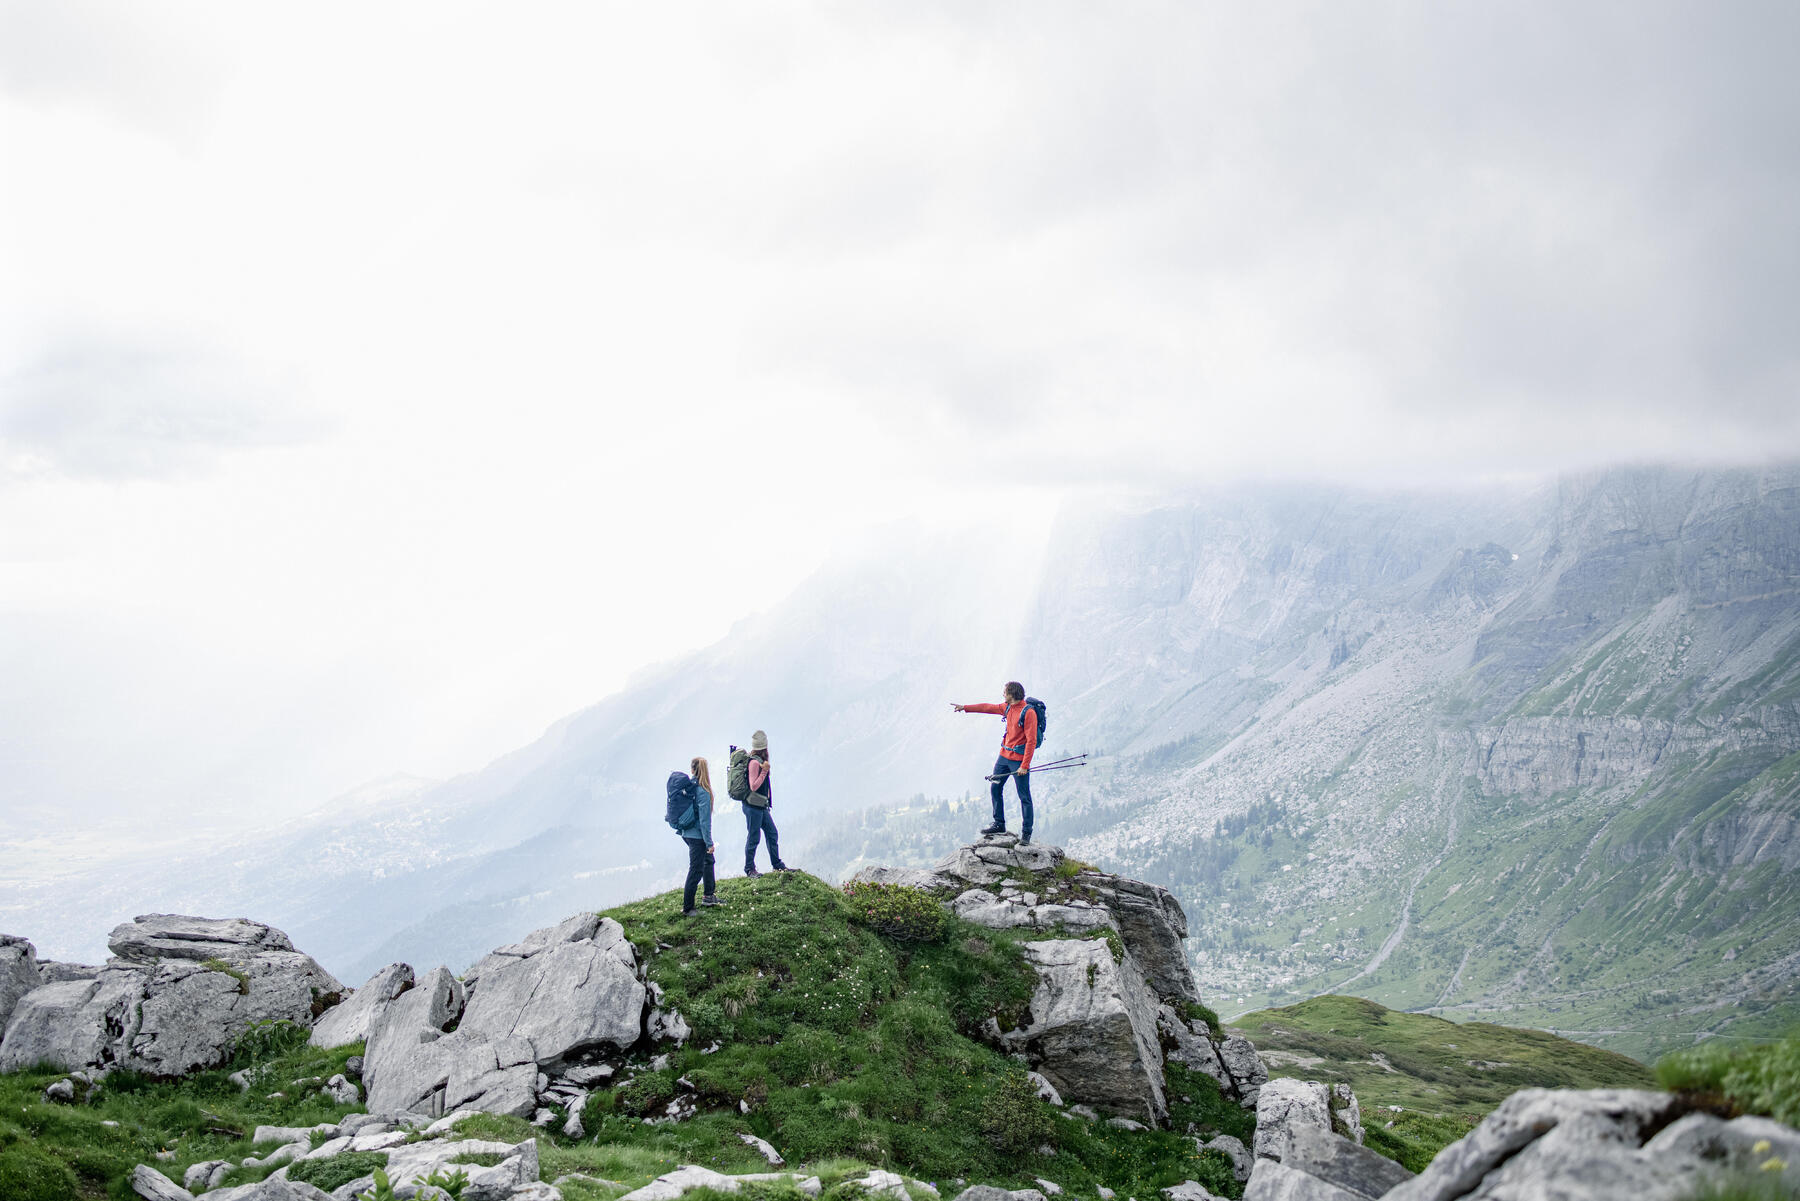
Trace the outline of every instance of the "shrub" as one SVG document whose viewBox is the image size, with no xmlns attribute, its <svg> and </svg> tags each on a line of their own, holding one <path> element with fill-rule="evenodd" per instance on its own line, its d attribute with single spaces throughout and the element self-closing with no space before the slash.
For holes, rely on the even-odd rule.
<svg viewBox="0 0 1800 1201">
<path fill-rule="evenodd" d="M 943 938 L 948 926 L 948 913 L 931 893 L 916 888 L 863 881 L 852 881 L 843 887 L 855 919 L 878 933 L 900 941 L 937 942 Z"/>
<path fill-rule="evenodd" d="M 1800 1033 L 1774 1043 L 1732 1049 L 1715 1040 L 1665 1057 L 1656 1066 L 1657 1080 L 1666 1088 L 1677 1091 L 1719 1094 L 1746 1112 L 1771 1117 L 1791 1125 L 1800 1124 Z"/>
<path fill-rule="evenodd" d="M 640 1117 L 647 1116 L 667 1105 L 675 1096 L 675 1085 L 666 1073 L 645 1073 L 634 1078 L 616 1089 L 617 1107 L 621 1112 Z"/>
<path fill-rule="evenodd" d="M 367 1151 L 345 1153 L 319 1159 L 304 1159 L 295 1161 L 289 1169 L 288 1179 L 310 1184 L 326 1192 L 330 1192 L 361 1177 L 372 1174 L 377 1168 L 385 1168 L 389 1156 L 382 1152 Z"/>
<path fill-rule="evenodd" d="M 1183 1017 L 1190 1022 L 1196 1021 L 1203 1022 L 1208 1028 L 1214 1038 L 1220 1039 L 1224 1037 L 1220 1020 L 1214 1010 L 1203 1004 L 1196 1002 L 1183 1002 L 1181 1008 Z"/>
<path fill-rule="evenodd" d="M 1038 1097 L 1036 1087 L 1023 1073 L 1009 1072 L 1000 1079 L 982 1103 L 979 1121 L 980 1131 L 1005 1155 L 1022 1156 L 1053 1136 L 1053 1123 L 1044 1103 Z"/>
</svg>

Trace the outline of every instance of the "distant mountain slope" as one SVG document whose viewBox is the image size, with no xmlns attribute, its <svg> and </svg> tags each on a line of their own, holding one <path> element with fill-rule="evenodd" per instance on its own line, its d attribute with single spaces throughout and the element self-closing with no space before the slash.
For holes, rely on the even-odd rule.
<svg viewBox="0 0 1800 1201">
<path fill-rule="evenodd" d="M 1200 976 L 1235 1009 L 1346 989 L 1395 1005 L 1541 1025 L 1646 1056 L 1692 1038 L 1695 1030 L 1758 1034 L 1800 1015 L 1800 836 L 1800 472 L 1616 471 L 1503 503 L 1343 499 L 1206 502 L 1121 519 L 1096 531 L 1085 549 L 1059 544 L 1076 571 L 1112 579 L 1111 563 L 1158 560 L 1165 591 L 1132 593 L 1097 626 L 1109 701 L 1090 726 L 1121 753 L 1113 780 L 1085 792 L 1082 838 L 1060 832 L 1073 853 L 1102 855 L 1149 879 L 1171 879 L 1191 914 Z M 1065 595 L 1043 604 L 1031 643 L 1043 649 L 1079 628 Z"/>
<path fill-rule="evenodd" d="M 1435 1114 L 1483 1116 L 1521 1087 L 1654 1088 L 1654 1074 L 1637 1060 L 1539 1031 L 1477 1022 L 1455 1023 L 1434 1016 L 1393 1011 L 1361 998 L 1327 994 L 1292 1006 L 1242 1015 L 1231 1024 L 1250 1034 L 1272 1075 L 1350 1083 L 1374 1124 L 1383 1120 L 1377 1111 L 1391 1105 Z"/>
<path fill-rule="evenodd" d="M 1204 988 L 1227 1015 L 1335 991 L 1362 994 L 1391 1007 L 1548 1028 L 1646 1058 L 1708 1032 L 1761 1036 L 1800 1016 L 1800 468 L 1754 470 L 1622 469 L 1529 489 L 1384 494 L 1293 485 L 1222 489 L 1127 510 L 1073 509 L 1058 520 L 1041 570 L 996 559 L 1007 547 L 882 541 L 858 561 L 839 562 L 714 646 L 653 671 L 480 772 L 268 842 L 0 897 L 17 931 L 56 946 L 46 926 L 91 932 L 146 909 L 249 913 L 287 928 L 337 973 L 356 980 L 389 959 L 454 964 L 580 906 L 610 904 L 673 884 L 683 862 L 656 798 L 666 772 L 766 727 L 778 751 L 777 814 L 790 856 L 830 874 L 865 856 L 922 863 L 979 827 L 996 723 L 947 711 L 1019 677 L 1051 706 L 1047 752 L 1096 751 L 1092 768 L 1038 777 L 1039 829 L 1075 853 L 1174 888 L 1190 915 L 1190 951 Z M 737 813 L 727 802 L 717 827 L 721 870 L 738 869 Z"/>
</svg>

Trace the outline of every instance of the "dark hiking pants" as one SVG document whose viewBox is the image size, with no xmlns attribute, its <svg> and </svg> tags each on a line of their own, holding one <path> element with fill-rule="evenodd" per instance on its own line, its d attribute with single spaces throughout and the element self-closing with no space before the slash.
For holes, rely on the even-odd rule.
<svg viewBox="0 0 1800 1201">
<path fill-rule="evenodd" d="M 683 900 L 684 911 L 695 908 L 696 885 L 704 881 L 704 897 L 714 897 L 716 890 L 714 856 L 708 853 L 705 845 L 700 839 L 683 836 L 689 850 L 689 866 L 684 889 Z"/>
<path fill-rule="evenodd" d="M 784 868 L 778 848 L 778 833 L 770 808 L 754 806 L 747 804 L 742 804 L 747 824 L 747 838 L 745 850 L 745 873 L 755 870 L 755 857 L 759 844 L 766 834 L 770 862 L 773 869 L 780 870 Z"/>
<path fill-rule="evenodd" d="M 997 778 L 991 782 L 991 794 L 994 826 L 1004 829 L 1006 824 L 1003 796 L 1006 779 L 1010 776 L 1014 781 L 1019 800 L 1022 817 L 1021 837 L 1030 839 L 1033 828 L 1033 807 L 1028 774 L 1021 775 L 1016 772 L 1021 763 L 1001 755 L 997 760 L 993 773 Z"/>
</svg>

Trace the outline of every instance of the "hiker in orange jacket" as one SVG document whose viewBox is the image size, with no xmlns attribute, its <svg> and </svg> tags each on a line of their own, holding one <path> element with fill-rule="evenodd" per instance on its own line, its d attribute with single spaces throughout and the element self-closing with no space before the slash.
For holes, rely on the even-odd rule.
<svg viewBox="0 0 1800 1201">
<path fill-rule="evenodd" d="M 1005 684 L 1003 704 L 953 704 L 953 711 L 1001 715 L 1005 720 L 1001 749 L 994 769 L 991 787 L 992 824 L 980 833 L 985 836 L 1006 832 L 1003 797 L 1005 780 L 1009 775 L 1014 781 L 1022 814 L 1021 845 L 1030 845 L 1033 824 L 1033 809 L 1028 777 L 1032 757 L 1037 745 L 1037 714 L 1025 701 L 1026 694 L 1021 683 L 1015 681 Z"/>
</svg>

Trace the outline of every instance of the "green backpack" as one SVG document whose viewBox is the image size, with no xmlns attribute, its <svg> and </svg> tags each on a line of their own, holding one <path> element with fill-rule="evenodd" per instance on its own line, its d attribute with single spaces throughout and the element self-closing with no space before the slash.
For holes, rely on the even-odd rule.
<svg viewBox="0 0 1800 1201">
<path fill-rule="evenodd" d="M 741 802 L 747 801 L 751 793 L 748 775 L 749 753 L 743 749 L 733 747 L 728 770 L 728 795 L 734 800 Z"/>
</svg>

